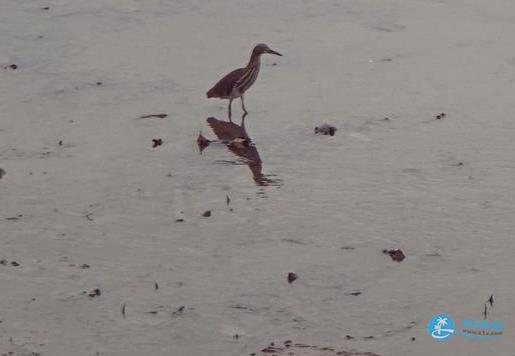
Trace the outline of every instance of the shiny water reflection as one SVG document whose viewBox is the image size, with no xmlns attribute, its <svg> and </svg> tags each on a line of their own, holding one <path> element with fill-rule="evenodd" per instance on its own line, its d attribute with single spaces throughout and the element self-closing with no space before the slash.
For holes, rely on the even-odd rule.
<svg viewBox="0 0 515 356">
<path fill-rule="evenodd" d="M 225 121 L 212 117 L 207 118 L 207 122 L 216 136 L 218 140 L 209 140 L 200 134 L 197 141 L 201 152 L 211 144 L 216 143 L 224 144 L 228 148 L 230 152 L 242 159 L 249 168 L 257 185 L 261 186 L 276 185 L 280 185 L 280 180 L 271 178 L 262 173 L 263 162 L 255 145 L 245 129 L 245 115 L 241 121 L 240 126 L 231 121 Z"/>
</svg>

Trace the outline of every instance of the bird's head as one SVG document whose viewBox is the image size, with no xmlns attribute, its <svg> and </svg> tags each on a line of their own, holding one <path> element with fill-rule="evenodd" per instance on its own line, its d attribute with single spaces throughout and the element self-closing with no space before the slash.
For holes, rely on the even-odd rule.
<svg viewBox="0 0 515 356">
<path fill-rule="evenodd" d="M 259 44 L 254 47 L 253 52 L 254 55 L 260 55 L 266 53 L 282 56 L 283 55 L 271 49 L 265 44 Z"/>
</svg>

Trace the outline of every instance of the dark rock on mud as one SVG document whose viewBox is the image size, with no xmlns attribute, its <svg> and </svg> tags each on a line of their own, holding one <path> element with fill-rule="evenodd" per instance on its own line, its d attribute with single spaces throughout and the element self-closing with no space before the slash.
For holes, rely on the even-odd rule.
<svg viewBox="0 0 515 356">
<path fill-rule="evenodd" d="M 159 139 L 152 139 L 153 143 L 152 147 L 155 148 L 162 145 L 163 143 L 162 139 L 158 138 Z"/>
<path fill-rule="evenodd" d="M 331 125 L 327 124 L 323 124 L 319 126 L 316 126 L 314 129 L 314 133 L 317 134 L 334 136 L 337 130 L 337 128 Z"/>
<path fill-rule="evenodd" d="M 292 283 L 299 278 L 297 274 L 293 272 L 289 272 L 287 277 L 288 283 Z"/>
<path fill-rule="evenodd" d="M 394 249 L 386 250 L 386 249 L 382 251 L 384 254 L 388 254 L 392 259 L 393 260 L 397 262 L 402 262 L 405 258 L 406 257 L 402 250 L 398 249 Z"/>
</svg>

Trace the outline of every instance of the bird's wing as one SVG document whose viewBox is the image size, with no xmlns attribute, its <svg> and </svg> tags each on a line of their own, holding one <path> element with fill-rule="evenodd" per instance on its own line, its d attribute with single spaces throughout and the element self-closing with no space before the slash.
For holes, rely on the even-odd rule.
<svg viewBox="0 0 515 356">
<path fill-rule="evenodd" d="M 233 89 L 234 85 L 237 81 L 242 75 L 244 71 L 244 68 L 240 68 L 231 72 L 225 76 L 214 85 L 207 93 L 208 98 L 214 97 L 219 98 L 229 98 Z"/>
</svg>

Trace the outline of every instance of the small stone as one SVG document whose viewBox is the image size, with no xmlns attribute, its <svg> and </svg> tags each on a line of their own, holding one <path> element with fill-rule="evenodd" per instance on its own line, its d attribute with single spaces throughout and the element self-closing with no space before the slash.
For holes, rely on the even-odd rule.
<svg viewBox="0 0 515 356">
<path fill-rule="evenodd" d="M 210 217 L 211 215 L 211 210 L 209 210 L 205 211 L 202 215 L 204 217 Z"/>
<path fill-rule="evenodd" d="M 289 272 L 287 278 L 289 284 L 290 282 L 290 284 L 294 282 L 294 281 L 298 279 L 298 275 L 296 273 L 292 272 Z"/>
<path fill-rule="evenodd" d="M 4 69 L 10 69 L 15 70 L 19 67 L 15 64 L 11 64 L 11 65 L 4 66 Z"/>
<path fill-rule="evenodd" d="M 59 146 L 63 146 L 63 142 L 61 139 L 58 143 Z"/>
<path fill-rule="evenodd" d="M 101 292 L 99 288 L 97 288 L 93 290 L 88 293 L 88 296 L 92 298 L 98 296 L 102 295 L 101 294 Z"/>
<path fill-rule="evenodd" d="M 402 262 L 405 258 L 406 257 L 402 250 L 398 249 L 394 250 L 395 249 L 386 250 L 387 249 L 383 250 L 384 255 L 385 254 L 388 254 L 392 259 L 393 260 L 397 262 Z"/>
<path fill-rule="evenodd" d="M 328 124 L 323 124 L 314 128 L 314 133 L 317 134 L 334 136 L 334 135 L 337 130 L 337 128 Z"/>
<path fill-rule="evenodd" d="M 155 148 L 162 145 L 163 143 L 162 139 L 158 138 L 159 139 L 152 139 L 153 143 L 152 147 Z"/>
<path fill-rule="evenodd" d="M 16 267 L 20 265 L 18 262 L 14 261 L 13 262 L 12 260 L 11 265 Z"/>
</svg>

